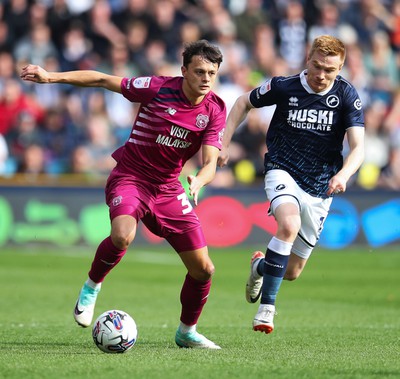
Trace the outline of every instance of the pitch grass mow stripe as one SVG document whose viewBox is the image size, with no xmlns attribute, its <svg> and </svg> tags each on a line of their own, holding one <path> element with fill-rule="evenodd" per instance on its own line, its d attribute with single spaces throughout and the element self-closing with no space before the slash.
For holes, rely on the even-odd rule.
<svg viewBox="0 0 400 379">
<path fill-rule="evenodd" d="M 140 255 L 132 248 L 124 259 L 107 277 L 97 303 L 95 316 L 108 309 L 123 309 L 133 316 L 138 326 L 138 341 L 132 350 L 122 355 L 102 354 L 91 341 L 91 330 L 79 328 L 73 321 L 72 311 L 81 283 L 85 280 L 93 253 L 74 251 L 58 252 L 44 251 L 26 252 L 26 248 L 14 249 L 1 248 L 0 257 L 0 313 L 0 379 L 94 378 L 161 378 L 165 379 L 196 378 L 290 378 L 343 379 L 400 378 L 400 296 L 399 285 L 400 253 L 398 246 L 390 249 L 352 249 L 337 251 L 316 250 L 301 277 L 293 283 L 284 282 L 277 304 L 276 329 L 271 335 L 251 332 L 251 324 L 257 305 L 245 303 L 244 284 L 247 278 L 251 253 L 255 248 L 210 251 L 216 269 L 211 294 L 199 324 L 199 331 L 223 347 L 220 351 L 178 349 L 173 340 L 180 312 L 179 294 L 185 271 L 177 256 L 168 248 L 140 250 Z"/>
</svg>

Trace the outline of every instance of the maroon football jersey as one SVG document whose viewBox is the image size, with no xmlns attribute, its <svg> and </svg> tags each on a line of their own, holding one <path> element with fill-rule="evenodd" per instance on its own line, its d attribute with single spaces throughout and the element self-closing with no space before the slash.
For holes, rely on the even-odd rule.
<svg viewBox="0 0 400 379">
<path fill-rule="evenodd" d="M 183 77 L 168 77 L 153 76 L 147 77 L 124 78 L 121 84 L 122 94 L 129 100 L 140 104 L 137 116 L 133 124 L 131 133 L 125 145 L 116 151 L 113 156 L 118 162 L 117 170 L 126 174 L 155 183 L 165 184 L 177 179 L 186 161 L 196 154 L 202 145 L 211 145 L 221 149 L 222 137 L 226 120 L 226 108 L 224 102 L 214 92 L 209 92 L 200 104 L 192 105 L 182 91 Z"/>
</svg>

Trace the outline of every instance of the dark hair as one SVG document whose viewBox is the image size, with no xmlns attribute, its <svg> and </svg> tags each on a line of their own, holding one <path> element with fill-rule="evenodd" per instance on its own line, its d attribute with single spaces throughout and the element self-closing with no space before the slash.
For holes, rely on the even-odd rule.
<svg viewBox="0 0 400 379">
<path fill-rule="evenodd" d="M 200 40 L 198 41 L 189 43 L 184 46 L 184 50 L 182 54 L 183 58 L 183 66 L 188 67 L 192 60 L 192 56 L 201 56 L 210 62 L 218 64 L 218 68 L 222 62 L 223 58 L 222 54 L 220 50 L 217 46 L 211 44 L 206 40 Z"/>
</svg>

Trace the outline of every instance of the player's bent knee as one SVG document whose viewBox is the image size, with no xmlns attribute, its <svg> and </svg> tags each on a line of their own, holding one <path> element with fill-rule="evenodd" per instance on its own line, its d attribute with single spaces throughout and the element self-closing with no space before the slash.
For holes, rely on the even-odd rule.
<svg viewBox="0 0 400 379">
<path fill-rule="evenodd" d="M 300 275 L 300 273 L 286 273 L 284 277 L 284 280 L 291 281 L 293 281 L 297 279 Z"/>
<path fill-rule="evenodd" d="M 193 277 L 194 279 L 202 281 L 205 281 L 210 280 L 215 271 L 215 269 L 214 265 L 211 264 L 198 269 L 191 269 L 193 270 L 189 271 L 189 275 Z"/>
<path fill-rule="evenodd" d="M 284 280 L 290 281 L 294 281 L 295 280 L 300 276 L 302 272 L 302 268 L 288 268 L 286 271 L 284 276 Z"/>
<path fill-rule="evenodd" d="M 111 237 L 112 241 L 115 247 L 121 250 L 124 250 L 128 248 L 131 242 L 131 239 L 127 236 L 118 235 L 114 235 L 112 236 Z"/>
</svg>

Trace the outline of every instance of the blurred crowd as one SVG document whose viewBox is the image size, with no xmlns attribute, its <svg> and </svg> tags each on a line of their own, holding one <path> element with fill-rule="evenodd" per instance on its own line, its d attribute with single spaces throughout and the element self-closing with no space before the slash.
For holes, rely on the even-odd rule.
<svg viewBox="0 0 400 379">
<path fill-rule="evenodd" d="M 271 76 L 298 73 L 303 69 L 309 45 L 317 35 L 330 34 L 341 38 L 347 46 L 347 58 L 342 75 L 357 87 L 365 110 L 366 132 L 366 161 L 351 184 L 368 189 L 379 188 L 400 189 L 400 0 L 103 0 L 0 0 L 0 175 L 9 177 L 17 174 L 58 176 L 75 173 L 89 177 L 107 175 L 115 163 L 110 154 L 127 139 L 138 107 L 119 95 L 99 89 L 78 88 L 66 85 L 40 85 L 20 81 L 19 74 L 21 67 L 28 63 L 38 64 L 50 71 L 86 69 L 93 69 L 121 76 L 158 75 L 180 75 L 182 43 L 204 38 L 218 45 L 224 56 L 215 92 L 225 100 L 229 111 L 236 97 L 258 85 Z M 252 186 L 262 180 L 266 133 L 274 107 L 251 111 L 233 139 L 230 165 L 218 171 L 213 187 Z M 198 163 L 194 159 L 184 170 L 195 171 Z"/>
</svg>

